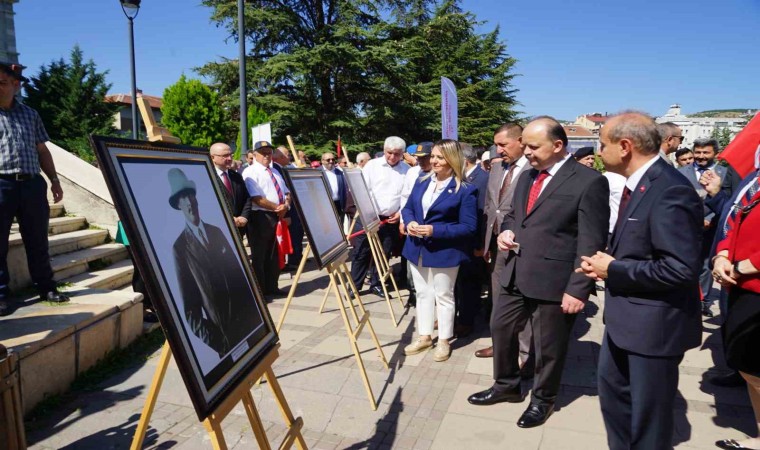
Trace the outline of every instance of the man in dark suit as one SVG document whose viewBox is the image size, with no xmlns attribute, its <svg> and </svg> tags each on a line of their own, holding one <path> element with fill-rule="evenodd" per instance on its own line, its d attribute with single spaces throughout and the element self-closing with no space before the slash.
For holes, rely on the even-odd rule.
<svg viewBox="0 0 760 450">
<path fill-rule="evenodd" d="M 191 331 L 222 358 L 243 340 L 261 324 L 261 319 L 255 308 L 255 300 L 246 279 L 241 262 L 226 237 L 220 229 L 201 220 L 196 195 L 196 186 L 180 169 L 174 168 L 167 172 L 171 190 L 169 201 L 171 207 L 182 212 L 185 218 L 185 226 L 173 245 L 173 257 L 186 321 Z"/>
<path fill-rule="evenodd" d="M 488 180 L 488 173 L 481 168 L 477 161 L 477 153 L 470 144 L 461 143 L 462 155 L 465 162 L 464 181 L 477 189 L 477 201 L 478 232 L 473 238 L 472 246 L 474 250 L 470 255 L 469 259 L 460 265 L 455 285 L 456 322 L 454 334 L 459 337 L 465 337 L 472 332 L 475 317 L 479 308 L 482 283 L 487 270 L 485 261 L 483 257 L 485 251 L 481 246 L 482 242 L 481 237 L 485 222 L 483 214 Z"/>
<path fill-rule="evenodd" d="M 531 320 L 536 351 L 536 370 L 530 404 L 517 423 L 518 427 L 527 428 L 542 425 L 553 412 L 558 393 L 570 335 L 577 315 L 584 307 L 595 286 L 593 280 L 573 271 L 579 265 L 581 256 L 605 249 L 609 224 L 609 189 L 607 181 L 601 174 L 576 162 L 567 151 L 568 138 L 561 125 L 551 117 L 539 117 L 528 124 L 522 134 L 524 153 L 533 169 L 522 173 L 515 188 L 512 207 L 505 217 L 497 243 L 502 251 L 509 251 L 500 278 L 500 287 L 491 318 L 491 327 L 494 349 L 494 385 L 487 390 L 471 395 L 467 400 L 474 405 L 488 405 L 499 402 L 521 402 L 518 335 L 526 320 Z"/>
<path fill-rule="evenodd" d="M 714 174 L 722 180 L 721 191 L 726 197 L 730 197 L 741 181 L 739 174 L 731 167 L 717 164 L 716 157 L 720 150 L 717 140 L 710 138 L 694 140 L 694 164 L 677 168 L 690 182 L 700 197 L 707 202 L 707 193 L 701 182 L 706 182 L 706 178 Z M 703 208 L 704 224 L 701 254 L 703 261 L 703 265 L 700 275 L 700 285 L 703 297 L 702 314 L 708 317 L 713 317 L 709 307 L 715 299 L 712 293 L 713 279 L 710 264 L 710 248 L 717 229 L 718 216 L 705 204 Z"/>
<path fill-rule="evenodd" d="M 484 249 L 489 252 L 491 264 L 490 268 L 491 276 L 490 294 L 493 301 L 497 300 L 495 294 L 499 292 L 499 278 L 506 263 L 507 252 L 500 251 L 496 243 L 505 215 L 511 206 L 517 181 L 522 171 L 532 168 L 523 154 L 521 136 L 523 129 L 518 123 L 506 123 L 499 127 L 494 133 L 494 152 L 491 156 L 500 158 L 499 162 L 492 164 L 489 176 L 484 210 L 485 222 L 483 230 Z M 524 330 L 519 333 L 520 353 L 519 359 L 522 367 L 527 361 L 530 353 L 532 334 L 530 322 L 526 320 Z M 475 356 L 480 357 L 493 357 L 493 346 L 487 348 L 476 351 Z"/>
<path fill-rule="evenodd" d="M 341 226 L 345 217 L 346 199 L 347 190 L 343 171 L 337 166 L 335 157 L 332 153 L 326 152 L 321 157 L 321 168 L 325 171 L 333 202 L 339 217 Z"/>
<path fill-rule="evenodd" d="M 231 148 L 227 144 L 221 143 L 215 143 L 210 148 L 210 154 L 217 173 L 218 179 L 223 188 L 222 190 L 232 213 L 235 225 L 241 233 L 245 232 L 249 218 L 250 210 L 250 199 L 242 176 L 236 171 L 231 169 L 233 160 Z"/>
<path fill-rule="evenodd" d="M 699 197 L 688 181 L 658 155 L 660 140 L 654 121 L 643 113 L 625 113 L 609 120 L 601 132 L 601 157 L 607 170 L 623 175 L 627 180 L 608 253 L 586 254 L 578 271 L 595 280 L 605 280 L 606 288 L 604 316 L 606 327 L 599 359 L 598 378 L 599 397 L 610 449 L 670 449 L 673 430 L 673 406 L 678 384 L 678 366 L 686 350 L 698 346 L 701 340 L 698 276 L 702 262 L 700 256 L 703 213 Z"/>
</svg>

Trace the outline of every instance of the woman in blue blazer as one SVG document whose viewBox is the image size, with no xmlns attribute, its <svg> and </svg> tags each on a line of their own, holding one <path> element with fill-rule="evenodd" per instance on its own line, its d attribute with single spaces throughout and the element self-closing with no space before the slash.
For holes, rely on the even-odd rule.
<svg viewBox="0 0 760 450">
<path fill-rule="evenodd" d="M 432 171 L 430 175 L 420 178 L 415 184 L 402 213 L 408 235 L 402 253 L 409 262 L 417 295 L 416 311 L 419 338 L 405 348 L 405 354 L 410 355 L 419 353 L 432 347 L 432 336 L 436 314 L 438 321 L 438 343 L 434 355 L 434 361 L 446 361 L 450 355 L 449 339 L 453 336 L 455 310 L 454 301 L 454 287 L 460 263 L 468 259 L 472 253 L 477 225 L 477 188 L 463 183 L 464 162 L 459 142 L 446 139 L 436 143 L 432 149 L 431 158 Z"/>
</svg>

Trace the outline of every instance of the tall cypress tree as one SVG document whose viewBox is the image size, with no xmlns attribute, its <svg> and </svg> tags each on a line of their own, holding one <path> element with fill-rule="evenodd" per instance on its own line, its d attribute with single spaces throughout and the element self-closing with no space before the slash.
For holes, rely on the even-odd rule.
<svg viewBox="0 0 760 450">
<path fill-rule="evenodd" d="M 47 65 L 41 66 L 38 74 L 30 77 L 30 81 L 25 89 L 24 102 L 39 113 L 53 142 L 76 154 L 87 161 L 94 161 L 94 156 L 86 139 L 89 134 L 109 135 L 116 131 L 113 127 L 114 115 L 119 108 L 118 104 L 106 102 L 105 97 L 111 86 L 106 80 L 107 71 L 99 72 L 93 60 L 84 61 L 83 51 L 76 45 L 71 52 L 69 63 L 62 58 Z"/>
</svg>

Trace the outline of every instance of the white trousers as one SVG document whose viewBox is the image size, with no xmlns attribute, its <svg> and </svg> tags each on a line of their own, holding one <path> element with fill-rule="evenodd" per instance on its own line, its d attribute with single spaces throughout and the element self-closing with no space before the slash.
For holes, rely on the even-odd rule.
<svg viewBox="0 0 760 450">
<path fill-rule="evenodd" d="M 459 267 L 443 268 L 434 268 L 418 266 L 410 263 L 410 267 L 416 292 L 416 308 L 418 332 L 420 336 L 433 335 L 436 316 L 438 320 L 438 339 L 450 339 L 453 335 L 455 314 L 454 287 Z"/>
</svg>

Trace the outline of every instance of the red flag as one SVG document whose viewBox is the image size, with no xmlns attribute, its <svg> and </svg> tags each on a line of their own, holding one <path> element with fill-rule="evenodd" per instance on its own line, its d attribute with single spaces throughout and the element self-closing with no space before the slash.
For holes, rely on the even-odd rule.
<svg viewBox="0 0 760 450">
<path fill-rule="evenodd" d="M 279 261 L 279 268 L 282 269 L 285 265 L 285 259 L 287 254 L 293 254 L 293 249 L 288 227 L 288 226 L 284 219 L 280 219 L 276 228 L 276 237 L 278 245 Z"/>
<path fill-rule="evenodd" d="M 755 153 L 760 143 L 760 113 L 758 113 L 747 124 L 734 138 L 717 157 L 726 161 L 744 178 L 755 169 L 754 164 Z"/>
<path fill-rule="evenodd" d="M 336 146 L 336 150 L 338 158 L 342 157 L 341 156 L 342 151 L 342 147 L 340 135 L 339 135 Z"/>
</svg>

